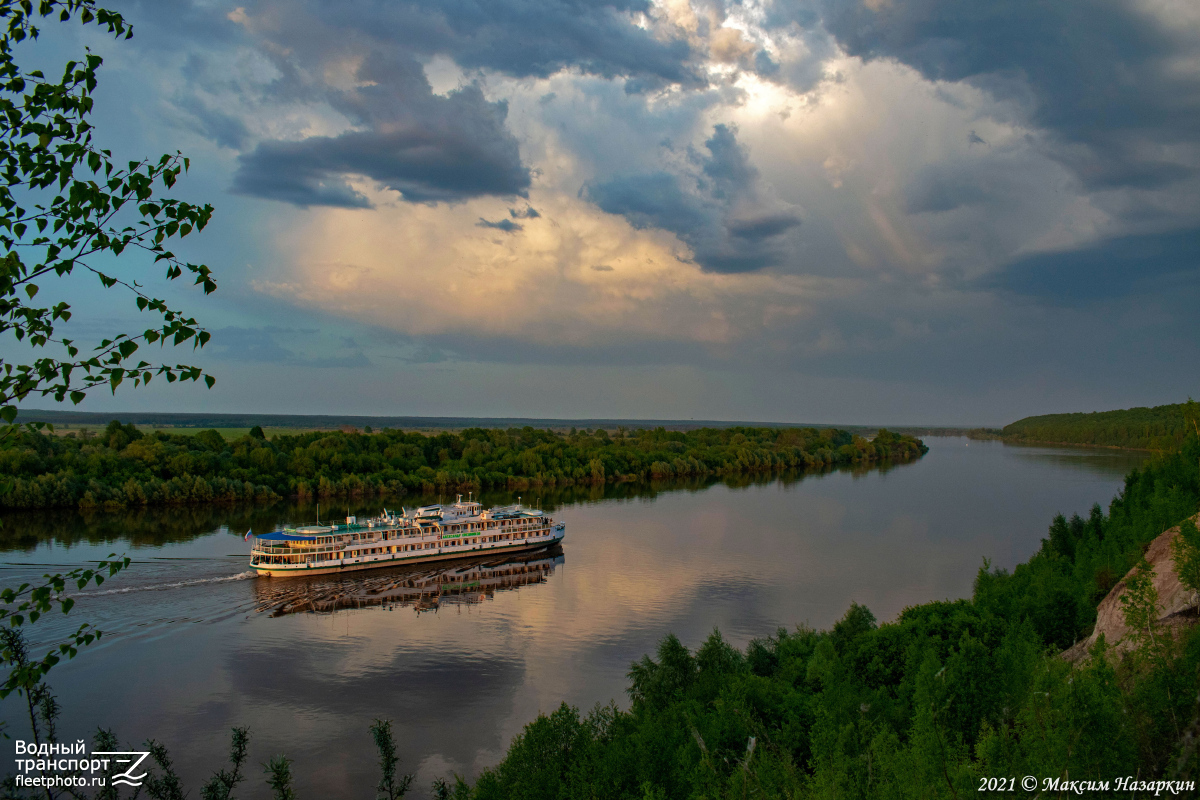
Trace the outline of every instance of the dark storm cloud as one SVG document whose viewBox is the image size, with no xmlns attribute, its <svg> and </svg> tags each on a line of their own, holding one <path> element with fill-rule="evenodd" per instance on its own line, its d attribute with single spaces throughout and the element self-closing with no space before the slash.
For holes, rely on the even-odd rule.
<svg viewBox="0 0 1200 800">
<path fill-rule="evenodd" d="M 329 151 L 346 143 L 323 137 L 298 142 L 264 142 L 253 151 L 239 158 L 240 165 L 230 190 L 234 193 L 281 201 L 302 207 L 327 206 L 350 208 L 372 208 L 367 198 L 349 186 L 345 180 L 337 175 L 338 169 Z M 360 175 L 362 169 L 355 169 Z"/>
<path fill-rule="evenodd" d="M 176 106 L 187 113 L 195 120 L 197 131 L 222 147 L 239 150 L 246 144 L 250 137 L 249 129 L 241 119 L 215 108 L 194 94 L 181 96 L 176 102 Z"/>
<path fill-rule="evenodd" d="M 626 90 L 674 85 L 704 86 L 696 55 L 684 38 L 663 38 L 638 24 L 641 16 L 653 10 L 648 0 L 524 0 L 405 2 L 359 0 L 330 5 L 310 0 L 251 0 L 231 15 L 227 7 L 210 8 L 189 0 L 172 0 L 158 4 L 138 3 L 137 16 L 151 28 L 151 39 L 184 37 L 183 20 L 194 42 L 236 46 L 249 43 L 279 71 L 265 87 L 237 83 L 225 69 L 207 69 L 196 53 L 185 69 L 191 92 L 175 102 L 194 121 L 193 128 L 223 146 L 243 150 L 232 186 L 233 192 L 302 206 L 371 207 L 363 192 L 352 187 L 355 178 L 365 178 L 401 194 L 402 200 L 423 203 L 454 202 L 480 196 L 523 196 L 530 185 L 530 172 L 521 160 L 517 142 L 506 127 L 507 105 L 487 102 L 476 86 L 465 86 L 447 96 L 433 95 L 421 64 L 434 56 L 447 56 L 462 68 L 491 70 L 518 77 L 545 77 L 566 69 L 607 78 L 626 78 Z M 249 151 L 247 126 L 194 92 L 199 87 L 217 95 L 231 91 L 248 102 L 239 112 L 289 101 L 312 105 L 327 104 L 348 117 L 354 129 L 339 136 L 261 141 Z M 354 88 L 333 85 L 326 76 L 366 54 Z"/>
<path fill-rule="evenodd" d="M 1144 292 L 1162 292 L 1165 287 L 1175 292 L 1182 283 L 1194 289 L 1200 287 L 1200 228 L 1163 234 L 1130 236 L 1108 240 L 1076 251 L 1037 254 L 1023 258 L 981 281 L 980 288 L 998 290 L 1035 298 L 1050 304 L 1072 306 Z"/>
<path fill-rule="evenodd" d="M 426 57 L 445 54 L 463 67 L 489 69 L 520 77 L 545 77 L 568 68 L 605 77 L 642 77 L 662 83 L 701 84 L 705 81 L 696 68 L 697 56 L 684 38 L 661 38 L 636 23 L 639 16 L 653 11 L 649 0 L 433 0 L 429 2 L 389 2 L 385 0 L 345 0 L 333 4 L 318 0 L 248 0 L 238 4 L 249 18 L 273 18 L 273 38 L 284 47 L 309 51 L 320 48 L 321 40 L 367 39 L 392 51 Z M 215 6 L 190 0 L 128 0 L 127 17 L 144 25 L 148 33 L 139 36 L 138 43 L 151 48 L 175 47 L 182 43 L 237 41 L 243 27 L 230 19 L 229 6 Z"/>
<path fill-rule="evenodd" d="M 731 220 L 728 225 L 729 233 L 735 237 L 754 240 L 768 238 L 783 234 L 788 230 L 799 225 L 800 221 L 796 216 L 786 213 L 769 214 L 754 218 L 740 219 Z"/>
<path fill-rule="evenodd" d="M 1004 3 L 963 3 L 950 0 L 896 0 L 871 8 L 859 0 L 825 0 L 819 4 L 824 25 L 848 54 L 868 60 L 890 58 L 910 66 L 930 80 L 967 81 L 1023 106 L 1032 124 L 1054 135 L 1055 156 L 1073 169 L 1086 185 L 1096 188 L 1126 186 L 1146 188 L 1161 185 L 1191 173 L 1190 168 L 1162 155 L 1163 146 L 1194 141 L 1200 120 L 1200 75 L 1172 64 L 1195 44 L 1169 30 L 1129 2 L 1043 2 L 1039 0 L 1016 0 Z M 779 0 L 774 6 L 780 21 L 787 3 Z"/>
<path fill-rule="evenodd" d="M 691 160 L 698 168 L 698 174 L 686 177 L 664 172 L 622 176 L 586 185 L 581 193 L 605 212 L 623 216 L 638 229 L 658 228 L 672 232 L 693 249 L 696 262 L 706 269 L 719 272 L 747 272 L 780 263 L 782 252 L 777 238 L 801 223 L 799 217 L 790 210 L 753 208 L 749 211 L 737 211 L 738 205 L 752 197 L 758 176 L 743 145 L 737 141 L 735 127 L 717 124 L 705 145 L 709 155 L 691 152 Z"/>
<path fill-rule="evenodd" d="M 504 102 L 489 103 L 476 85 L 465 86 L 445 96 L 434 95 L 420 65 L 410 59 L 374 55 L 367 59 L 357 73 L 364 86 L 329 98 L 338 108 L 370 129 L 350 131 L 336 137 L 312 137 L 298 141 L 266 141 L 242 156 L 233 183 L 233 192 L 288 202 L 302 207 L 316 205 L 362 208 L 371 206 L 365 197 L 348 186 L 347 176 L 362 176 L 399 193 L 405 201 L 422 203 L 455 202 L 483 195 L 524 196 L 530 184 L 530 172 L 522 163 L 517 142 L 505 126 L 507 106 Z"/>
<path fill-rule="evenodd" d="M 944 212 L 971 205 L 983 204 L 994 198 L 995 187 L 985 169 L 976 164 L 959 164 L 942 162 L 922 169 L 904 189 L 905 208 L 910 213 Z"/>
<path fill-rule="evenodd" d="M 710 222 L 710 209 L 704 207 L 700 199 L 684 191 L 677 176 L 664 172 L 616 177 L 608 181 L 587 185 L 584 192 L 587 198 L 607 213 L 622 215 L 638 229 L 661 228 L 675 233 L 686 239 Z"/>
<path fill-rule="evenodd" d="M 714 197 L 722 199 L 734 197 L 750 188 L 758 175 L 757 170 L 750 164 L 747 151 L 736 139 L 736 129 L 723 124 L 716 124 L 712 136 L 704 143 L 711 155 L 706 158 L 701 158 L 702 172 L 714 181 L 715 185 L 711 193 Z"/>
<path fill-rule="evenodd" d="M 651 4 L 642 0 L 440 0 L 419 3 L 366 0 L 328 4 L 312 2 L 279 3 L 266 0 L 246 6 L 248 15 L 279 13 L 320 17 L 324 26 L 344 37 L 363 36 L 396 51 L 422 56 L 446 55 L 464 68 L 493 70 L 519 77 L 546 77 L 568 68 L 604 77 L 629 77 L 655 84 L 702 84 L 689 43 L 682 38 L 662 39 L 636 24 L 636 16 L 651 10 Z"/>
<path fill-rule="evenodd" d="M 476 224 L 477 227 L 496 229 L 509 233 L 511 233 L 523 230 L 523 226 L 508 219 L 504 219 L 497 221 L 491 221 L 481 218 Z"/>
<path fill-rule="evenodd" d="M 294 342 L 299 337 L 316 335 L 319 331 L 288 329 L 269 326 L 262 328 L 226 327 L 213 332 L 212 343 L 215 355 L 222 360 L 236 362 L 289 365 L 310 368 L 349 368 L 370 366 L 370 362 L 355 341 L 343 339 L 341 349 L 347 351 L 334 356 L 301 355 L 279 344 L 276 337 L 281 335 Z"/>
</svg>

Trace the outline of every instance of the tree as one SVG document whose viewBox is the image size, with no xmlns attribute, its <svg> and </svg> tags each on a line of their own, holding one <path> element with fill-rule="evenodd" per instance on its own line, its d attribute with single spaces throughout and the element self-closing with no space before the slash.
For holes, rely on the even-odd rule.
<svg viewBox="0 0 1200 800">
<path fill-rule="evenodd" d="M 378 751 L 381 780 L 377 787 L 377 800 L 396 800 L 406 794 L 414 778 L 411 773 L 397 777 L 397 766 L 399 762 L 392 732 L 391 721 L 376 719 L 370 730 L 374 742 Z"/>
<path fill-rule="evenodd" d="M 0 246 L 0 335 L 12 335 L 16 352 L 28 347 L 29 364 L 0 358 L 0 448 L 16 439 L 17 404 L 33 395 L 79 403 L 90 389 L 107 384 L 113 392 L 126 379 L 137 387 L 159 373 L 171 382 L 179 379 L 215 381 L 198 367 L 132 361 L 142 343 L 203 346 L 210 336 L 196 322 L 143 291 L 143 285 L 131 275 L 119 276 L 110 264 L 127 251 L 144 253 L 154 264 L 163 263 L 168 281 L 190 273 L 206 294 L 217 288 L 208 266 L 183 262 L 164 246 L 165 241 L 206 227 L 213 208 L 155 196 L 156 186 L 171 187 L 189 164 L 180 154 L 117 166 L 110 151 L 96 147 L 89 121 L 101 58 L 88 51 L 82 61 L 69 61 L 57 83 L 37 70 L 25 71 L 16 60 L 17 45 L 40 36 L 35 21 L 51 18 L 101 26 L 117 38 L 133 36 L 120 14 L 98 7 L 92 0 L 0 0 Z M 43 677 L 62 657 L 74 657 L 78 647 L 92 643 L 100 632 L 85 624 L 39 660 L 29 656 L 15 629 L 56 608 L 68 613 L 75 601 L 65 593 L 69 581 L 80 589 L 126 567 L 130 560 L 110 558 L 95 568 L 45 576 L 42 583 L 0 591 L 0 623 L 8 627 L 0 659 L 11 667 L 0 691 L 0 698 L 18 690 L 30 697 L 41 691 Z M 79 271 L 92 273 L 105 289 L 120 287 L 131 294 L 138 310 L 156 315 L 154 326 L 139 334 L 116 333 L 89 347 L 65 337 L 59 329 L 73 316 L 67 301 L 48 299 L 50 285 Z M 127 442 L 141 434 L 118 424 L 105 431 L 109 441 Z M 0 492 L 11 490 L 12 481 L 0 480 Z"/>
<path fill-rule="evenodd" d="M 1193 593 L 1193 604 L 1196 603 L 1197 594 L 1200 593 L 1200 532 L 1194 519 L 1185 519 L 1180 526 L 1180 533 L 1171 542 L 1172 561 L 1181 584 Z"/>
<path fill-rule="evenodd" d="M 1124 619 L 1135 640 L 1145 637 L 1157 646 L 1154 628 L 1161 610 L 1157 590 L 1153 583 L 1156 573 L 1152 565 L 1143 558 L 1125 579 L 1125 592 L 1119 597 Z"/>
<path fill-rule="evenodd" d="M 37 38 L 39 17 L 99 25 L 118 38 L 131 38 L 132 29 L 119 14 L 96 6 L 95 0 L 0 0 L 0 65 L 0 313 L 0 335 L 11 335 L 26 354 L 21 363 L 0 359 L 0 443 L 14 438 L 18 403 L 34 395 L 78 404 L 89 390 L 105 385 L 114 392 L 124 381 L 138 387 L 160 374 L 168 381 L 203 379 L 210 388 L 215 380 L 196 366 L 159 364 L 133 359 L 143 344 L 203 346 L 211 336 L 196 321 L 151 295 L 135 274 L 127 271 L 130 255 L 141 253 L 149 263 L 165 265 L 167 281 L 189 274 L 207 295 L 217 288 L 208 266 L 185 262 L 165 247 L 167 240 L 204 229 L 214 209 L 155 195 L 160 188 L 171 188 L 190 162 L 179 153 L 117 165 L 110 150 L 97 147 L 89 120 L 101 57 L 88 51 L 81 61 L 69 61 L 59 81 L 47 78 L 40 70 L 24 71 L 16 60 L 17 44 Z M 104 288 L 126 291 L 140 312 L 154 314 L 155 322 L 141 333 L 116 332 L 96 342 L 83 343 L 64 337 L 61 327 L 73 316 L 69 303 L 49 297 L 54 278 L 70 277 L 90 272 Z"/>
</svg>

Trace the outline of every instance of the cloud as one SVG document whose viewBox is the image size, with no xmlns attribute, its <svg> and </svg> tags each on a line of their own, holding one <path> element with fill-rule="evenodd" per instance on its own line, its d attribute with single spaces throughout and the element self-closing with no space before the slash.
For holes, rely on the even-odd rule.
<svg viewBox="0 0 1200 800">
<path fill-rule="evenodd" d="M 353 368 L 370 366 L 370 362 L 355 341 L 343 339 L 336 349 L 344 351 L 336 355 L 316 356 L 309 354 L 301 355 L 279 344 L 276 337 L 285 336 L 291 342 L 304 339 L 320 338 L 318 330 L 298 330 L 274 327 L 252 328 L 230 326 L 213 331 L 212 350 L 217 359 L 236 362 L 287 365 L 308 368 Z M 316 349 L 321 349 L 318 341 Z"/>
<path fill-rule="evenodd" d="M 570 0 L 494 0 L 482 3 L 469 0 L 440 0 L 427 3 L 341 3 L 333 9 L 322 9 L 322 16 L 331 27 L 380 40 L 409 52 L 422 55 L 445 54 L 467 69 L 484 68 L 519 77 L 546 77 L 566 69 L 609 78 L 627 76 L 658 83 L 700 84 L 702 79 L 692 66 L 694 55 L 686 40 L 676 36 L 659 36 L 636 23 L 644 14 L 652 13 L 652 4 L 643 0 L 615 0 L 599 3 Z"/>
<path fill-rule="evenodd" d="M 295 141 L 266 141 L 239 157 L 239 167 L 233 179 L 233 192 L 291 203 L 303 207 L 319 205 L 354 208 L 371 207 L 363 194 L 350 186 L 349 179 L 362 176 L 400 194 L 404 201 L 424 203 L 453 202 L 484 195 L 523 196 L 532 178 L 521 160 L 517 141 L 504 126 L 508 106 L 503 102 L 488 102 L 477 85 L 465 86 L 444 96 L 434 95 L 420 65 L 408 59 L 387 58 L 376 55 L 366 60 L 357 72 L 359 81 L 369 82 L 338 97 L 341 106 L 356 113 L 370 127 L 365 130 L 351 130 L 336 136 L 314 136 Z"/>
<path fill-rule="evenodd" d="M 736 139 L 736 129 L 724 124 L 716 124 L 713 129 L 713 134 L 704 144 L 711 154 L 708 158 L 701 157 L 702 172 L 714 181 L 713 196 L 720 199 L 731 199 L 748 190 L 758 176 L 757 170 L 750 164 L 747 151 Z"/>
<path fill-rule="evenodd" d="M 163 116 L 224 148 L 200 176 L 279 203 L 214 200 L 239 245 L 223 243 L 227 264 L 253 260 L 253 286 L 279 300 L 281 331 L 297 307 L 400 332 L 409 343 L 366 347 L 371 361 L 447 361 L 437 370 L 471 384 L 464 362 L 547 364 L 682 364 L 708 370 L 767 364 L 777 370 L 952 387 L 1045 369 L 1047 375 L 1104 371 L 1099 354 L 1080 367 L 1075 348 L 1123 347 L 1182 362 L 1195 325 L 1180 309 L 1198 294 L 1192 257 L 1200 224 L 1198 20 L 1187 0 L 1049 4 L 1021 0 L 995 7 L 955 7 L 942 0 L 767 0 L 763 2 L 531 0 L 319 3 L 314 0 L 248 0 L 241 12 L 195 3 L 141 4 L 135 86 L 161 71 L 160 94 L 129 92 L 133 120 L 156 120 L 164 102 L 176 110 Z M 264 334 L 260 317 L 222 358 L 297 366 L 367 359 L 360 348 L 327 340 L 301 347 L 299 334 Z M 1145 377 L 1150 359 L 1113 356 L 1111 368 Z M 247 291 L 247 309 L 265 300 Z"/>
<path fill-rule="evenodd" d="M 752 331 L 762 331 L 765 315 L 775 325 L 804 316 L 811 302 L 834 291 L 827 282 L 761 273 L 729 274 L 701 269 L 675 237 L 656 227 L 637 228 L 621 215 L 599 214 L 588 201 L 571 195 L 534 190 L 534 204 L 550 223 L 528 224 L 520 236 L 505 236 L 498 244 L 493 230 L 478 228 L 479 219 L 495 219 L 495 202 L 479 198 L 451 208 L 398 204 L 367 215 L 329 207 L 280 232 L 281 266 L 263 273 L 253 286 L 260 292 L 308 308 L 343 316 L 461 354 L 487 352 L 490 359 L 508 347 L 514 352 L 569 353 L 576 360 L 608 357 L 586 353 L 623 352 L 624 358 L 657 359 L 666 347 L 687 350 L 731 347 Z"/>
<path fill-rule="evenodd" d="M 998 272 L 979 281 L 979 288 L 992 289 L 1036 298 L 1053 305 L 1082 305 L 1143 292 L 1162 291 L 1166 282 L 1174 292 L 1184 284 L 1194 290 L 1200 287 L 1200 228 L 1181 231 L 1121 237 L 1104 241 L 1072 251 L 1042 253 L 1018 259 Z"/>
<path fill-rule="evenodd" d="M 504 219 L 497 221 L 490 221 L 482 218 L 475 224 L 478 227 L 497 229 L 509 233 L 511 233 L 523 230 L 523 226 L 508 219 Z"/>
<path fill-rule="evenodd" d="M 700 168 L 695 173 L 680 175 L 663 171 L 623 176 L 585 185 L 582 194 L 605 212 L 622 216 L 639 229 L 657 228 L 672 232 L 692 248 L 696 262 L 706 269 L 718 272 L 741 272 L 758 270 L 779 263 L 784 255 L 778 239 L 801 223 L 795 210 L 762 201 L 758 196 L 759 172 L 751 165 L 746 148 L 737 141 L 737 127 L 718 123 L 704 145 L 709 154 L 690 152 L 691 162 Z"/>
<path fill-rule="evenodd" d="M 777 213 L 764 215 L 756 218 L 734 219 L 729 221 L 728 228 L 731 235 L 740 239 L 759 240 L 777 236 L 800 224 L 800 219 L 791 213 Z"/>
<path fill-rule="evenodd" d="M 664 172 L 619 177 L 584 187 L 586 197 L 607 213 L 621 215 L 638 229 L 659 228 L 679 234 L 685 241 L 703 228 L 710 220 L 710 216 L 701 199 L 685 191 L 678 176 Z"/>
<path fill-rule="evenodd" d="M 1049 132 L 1056 157 L 1070 166 L 1086 185 L 1096 188 L 1119 186 L 1154 187 L 1175 181 L 1196 170 L 1196 158 L 1177 145 L 1195 141 L 1200 122 L 1200 106 L 1194 99 L 1200 91 L 1200 72 L 1186 66 L 1198 56 L 1194 19 L 1187 20 L 1184 4 L 1156 3 L 1158 16 L 1148 7 L 1126 2 L 1045 4 L 1039 0 L 1012 0 L 1001 5 L 956 3 L 951 0 L 893 0 L 884 3 L 861 0 L 824 0 L 819 7 L 824 26 L 848 54 L 868 60 L 891 58 L 912 67 L 930 81 L 967 81 L 1016 106 L 1033 127 Z"/>
<path fill-rule="evenodd" d="M 918 172 L 904 189 L 906 211 L 913 214 L 944 212 L 970 205 L 985 203 L 994 196 L 993 176 L 987 174 L 978 163 L 946 161 L 926 167 Z"/>
<path fill-rule="evenodd" d="M 186 94 L 176 99 L 176 107 L 188 113 L 198 128 L 198 132 L 209 138 L 222 147 L 239 150 L 247 144 L 251 137 L 249 128 L 241 118 L 213 107 L 196 94 Z"/>
</svg>

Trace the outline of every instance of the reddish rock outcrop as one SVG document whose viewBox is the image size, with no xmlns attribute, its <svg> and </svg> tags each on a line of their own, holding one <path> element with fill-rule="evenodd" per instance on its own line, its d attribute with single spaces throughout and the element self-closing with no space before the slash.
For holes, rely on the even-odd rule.
<svg viewBox="0 0 1200 800">
<path fill-rule="evenodd" d="M 1173 630 L 1196 623 L 1194 612 L 1195 600 L 1194 593 L 1182 586 L 1171 559 L 1171 543 L 1180 532 L 1177 526 L 1162 533 L 1151 542 L 1144 556 L 1155 571 L 1154 585 L 1157 592 L 1161 611 L 1159 621 L 1164 630 Z M 1103 634 L 1108 645 L 1118 652 L 1132 648 L 1130 630 L 1125 621 L 1120 600 L 1132 571 L 1120 581 L 1098 605 L 1096 626 L 1091 635 L 1063 652 L 1062 657 L 1074 663 L 1085 657 L 1099 636 Z M 1192 520 L 1200 519 L 1200 515 L 1195 515 Z"/>
</svg>

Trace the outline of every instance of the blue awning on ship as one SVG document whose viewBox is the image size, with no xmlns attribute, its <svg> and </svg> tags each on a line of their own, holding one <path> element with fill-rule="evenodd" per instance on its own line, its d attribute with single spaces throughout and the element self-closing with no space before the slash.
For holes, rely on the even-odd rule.
<svg viewBox="0 0 1200 800">
<path fill-rule="evenodd" d="M 277 531 L 272 533 L 254 535 L 257 539 L 273 541 L 314 541 L 319 537 L 313 536 L 309 536 L 295 535 Z"/>
</svg>

